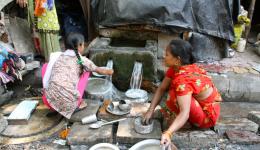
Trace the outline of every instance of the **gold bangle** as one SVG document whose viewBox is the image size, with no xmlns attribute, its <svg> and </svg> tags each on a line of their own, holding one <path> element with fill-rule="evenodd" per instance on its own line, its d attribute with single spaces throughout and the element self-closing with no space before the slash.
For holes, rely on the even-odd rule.
<svg viewBox="0 0 260 150">
<path fill-rule="evenodd" d="M 163 131 L 163 134 L 167 134 L 171 139 L 173 135 L 173 133 L 168 130 L 167 129 L 164 133 Z"/>
</svg>

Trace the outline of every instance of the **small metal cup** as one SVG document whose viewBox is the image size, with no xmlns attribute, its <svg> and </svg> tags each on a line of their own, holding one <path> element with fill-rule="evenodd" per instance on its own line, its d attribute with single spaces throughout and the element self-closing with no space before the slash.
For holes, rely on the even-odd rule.
<svg viewBox="0 0 260 150">
<path fill-rule="evenodd" d="M 83 118 L 82 117 L 82 121 L 81 119 L 82 124 L 86 124 L 93 123 L 97 121 L 98 121 L 98 119 L 96 115 L 97 114 L 94 114 L 87 116 Z"/>
</svg>

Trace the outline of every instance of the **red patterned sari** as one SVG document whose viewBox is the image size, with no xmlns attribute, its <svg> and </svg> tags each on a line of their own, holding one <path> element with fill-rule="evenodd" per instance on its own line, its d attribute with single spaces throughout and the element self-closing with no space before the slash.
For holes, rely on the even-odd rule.
<svg viewBox="0 0 260 150">
<path fill-rule="evenodd" d="M 166 102 L 164 106 L 162 107 L 161 111 L 168 124 L 171 124 L 176 115 L 180 112 L 178 104 L 176 97 L 179 96 L 183 96 L 187 94 L 192 94 L 190 110 L 189 121 L 192 125 L 202 128 L 209 128 L 215 125 L 219 117 L 220 113 L 220 107 L 219 102 L 221 102 L 222 98 L 213 84 L 211 77 L 207 76 L 206 71 L 200 68 L 195 64 L 190 65 L 181 66 L 178 72 L 174 72 L 173 68 L 169 68 L 166 74 L 166 76 L 172 79 L 172 81 L 169 90 L 169 98 Z M 196 95 L 206 90 L 211 87 L 214 89 L 211 95 L 207 98 L 203 100 L 196 100 Z"/>
</svg>

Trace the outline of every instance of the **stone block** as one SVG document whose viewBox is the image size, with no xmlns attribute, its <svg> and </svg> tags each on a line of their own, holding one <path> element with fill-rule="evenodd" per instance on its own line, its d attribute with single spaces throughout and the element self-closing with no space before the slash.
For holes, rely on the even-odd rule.
<svg viewBox="0 0 260 150">
<path fill-rule="evenodd" d="M 228 138 L 232 143 L 241 144 L 260 144 L 260 136 L 259 136 L 252 132 L 246 131 L 232 130 L 228 130 L 230 131 L 226 131 L 226 134 Z"/>
<path fill-rule="evenodd" d="M 98 110 L 100 106 L 99 107 L 99 103 L 98 101 L 86 100 L 84 101 L 87 103 L 87 107 L 80 111 L 74 113 L 71 117 L 69 121 L 74 122 L 81 122 L 81 119 L 85 117 L 93 114 L 97 114 Z"/>
<path fill-rule="evenodd" d="M 20 103 L 19 104 L 9 116 L 7 119 L 8 120 L 8 124 L 13 125 L 19 125 L 28 124 L 28 120 L 30 119 L 32 113 L 35 109 L 37 106 L 39 102 L 40 101 L 34 100 L 35 101 L 29 100 L 25 100 Z"/>
<path fill-rule="evenodd" d="M 222 135 L 228 130 L 235 130 L 246 131 L 250 131 L 256 133 L 258 130 L 258 125 L 255 123 L 245 118 L 221 118 L 217 123 L 214 128 L 214 129 L 218 134 Z"/>
<path fill-rule="evenodd" d="M 134 126 L 134 118 L 127 118 L 129 119 L 120 122 L 118 128 L 116 135 L 116 139 L 118 143 L 130 144 L 134 144 L 143 140 L 150 139 L 160 139 L 161 137 L 161 126 L 159 121 L 157 120 L 153 120 L 155 121 L 154 124 L 153 130 L 151 133 L 147 134 L 140 134 L 135 131 Z"/>
<path fill-rule="evenodd" d="M 248 115 L 250 111 L 255 111 L 260 110 L 260 103 L 254 103 L 238 102 L 222 102 L 221 105 L 220 117 L 223 118 L 247 118 Z"/>
<path fill-rule="evenodd" d="M 126 30 L 122 30 L 113 28 L 109 28 L 105 27 L 107 28 L 100 28 L 99 31 L 99 35 L 100 35 L 107 38 L 121 38 L 125 39 L 142 40 L 146 40 L 150 39 L 157 40 L 158 36 L 156 32 L 146 31 L 142 30 L 142 32 L 134 30 L 133 30 L 130 32 Z"/>
<path fill-rule="evenodd" d="M 210 130 L 197 130 L 191 129 L 189 130 L 181 130 L 175 133 L 172 138 L 172 142 L 180 149 L 192 148 L 199 149 L 203 148 L 207 148 L 211 147 L 217 143 L 218 137 L 218 136 L 214 131 Z"/>
<path fill-rule="evenodd" d="M 203 131 L 191 131 L 189 134 L 190 141 L 190 145 L 192 145 L 196 148 L 208 148 L 212 146 L 216 145 L 216 144 L 218 140 L 218 136 L 214 131 L 210 130 L 205 130 Z"/>
<path fill-rule="evenodd" d="M 230 90 L 226 91 L 225 97 L 224 97 L 226 101 L 235 101 L 254 102 L 258 102 L 260 101 L 259 96 L 260 98 L 260 88 L 256 88 L 260 83 L 260 77 L 255 75 L 249 74 L 240 74 L 228 73 L 227 75 L 230 81 L 229 85 L 229 89 Z"/>
<path fill-rule="evenodd" d="M 236 74 L 231 72 L 228 72 L 228 73 L 220 75 L 219 74 L 211 73 L 212 78 L 216 86 L 225 100 L 225 101 L 236 102 L 258 102 L 260 101 L 259 96 L 260 98 L 260 88 L 256 88 L 260 83 L 260 77 L 256 75 L 247 73 L 240 74 Z"/>
<path fill-rule="evenodd" d="M 248 119 L 256 123 L 260 126 L 260 111 L 251 111 L 248 115 Z M 259 108 L 258 110 L 260 110 Z"/>
<path fill-rule="evenodd" d="M 67 141 L 69 145 L 86 145 L 91 146 L 97 143 L 112 143 L 113 141 L 112 125 L 105 125 L 98 129 L 92 129 L 87 125 L 83 125 L 80 123 L 77 122 L 72 125 L 71 130 L 67 138 Z"/>
</svg>

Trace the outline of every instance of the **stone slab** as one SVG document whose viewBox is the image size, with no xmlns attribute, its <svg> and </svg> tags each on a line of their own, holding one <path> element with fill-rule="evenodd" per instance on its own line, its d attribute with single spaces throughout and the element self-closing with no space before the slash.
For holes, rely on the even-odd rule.
<svg viewBox="0 0 260 150">
<path fill-rule="evenodd" d="M 214 129 L 218 134 L 222 135 L 228 130 L 233 130 L 248 131 L 256 133 L 258 130 L 258 124 L 255 123 L 245 118 L 223 118 L 219 120 L 215 126 Z"/>
<path fill-rule="evenodd" d="M 260 103 L 254 103 L 238 102 L 222 102 L 221 105 L 220 117 L 223 118 L 247 118 L 247 117 L 250 112 L 251 111 L 255 111 L 260 110 Z"/>
<path fill-rule="evenodd" d="M 213 146 L 217 143 L 218 139 L 218 136 L 214 131 L 206 129 L 207 130 L 199 130 L 192 129 L 183 131 L 182 130 L 178 131 L 174 134 L 172 138 L 172 142 L 180 149 L 192 148 L 199 149 L 204 148 L 208 148 Z"/>
<path fill-rule="evenodd" d="M 82 125 L 81 123 L 77 122 L 72 125 L 71 130 L 67 138 L 67 141 L 69 145 L 84 145 L 91 146 L 97 143 L 111 143 L 113 142 L 113 138 L 112 125 L 105 125 L 98 129 L 90 129 L 88 125 Z"/>
<path fill-rule="evenodd" d="M 87 107 L 82 110 L 77 112 L 72 115 L 69 121 L 74 122 L 81 122 L 81 119 L 85 117 L 86 116 L 92 115 L 93 114 L 97 114 L 98 110 L 100 106 L 99 107 L 99 102 L 97 101 L 89 100 L 85 100 L 86 104 L 87 102 Z"/>
<path fill-rule="evenodd" d="M 28 119 L 28 124 L 24 125 L 8 125 L 6 129 L 1 133 L 4 136 L 9 137 L 13 137 L 18 139 L 18 137 L 29 137 L 33 135 L 36 135 L 44 133 L 49 131 L 55 128 L 62 120 L 62 116 L 58 114 L 53 116 L 48 117 L 46 116 L 50 111 L 45 105 L 40 102 L 39 103 L 39 104 L 34 111 L 31 116 L 29 120 Z"/>
<path fill-rule="evenodd" d="M 31 114 L 35 109 L 37 106 L 39 102 L 40 101 L 36 101 L 27 100 L 23 101 L 14 109 L 14 110 L 9 116 L 7 119 L 8 120 L 8 124 L 12 125 L 23 124 L 28 124 L 28 121 L 31 116 Z"/>
<path fill-rule="evenodd" d="M 260 111 L 251 111 L 248 115 L 248 119 L 256 123 L 260 126 Z"/>
<path fill-rule="evenodd" d="M 118 119 L 124 117 L 131 118 L 139 116 L 142 116 L 148 109 L 150 105 L 150 103 L 131 103 L 131 108 L 130 113 L 122 116 L 115 115 L 110 113 L 106 111 L 107 106 L 110 104 L 111 100 L 105 100 L 103 104 L 99 110 L 98 116 L 103 119 L 108 120 L 113 120 Z M 158 107 L 157 107 L 155 112 L 158 112 L 154 114 L 154 118 L 157 119 L 161 118 L 160 117 L 160 115 L 158 111 L 156 111 L 160 109 L 159 105 Z"/>
<path fill-rule="evenodd" d="M 260 136 L 259 136 L 252 132 L 246 131 L 230 130 L 225 132 L 227 133 L 226 134 L 228 138 L 232 143 L 241 144 L 259 144 L 260 142 Z"/>
<path fill-rule="evenodd" d="M 151 133 L 147 134 L 140 134 L 135 131 L 134 126 L 134 118 L 127 118 L 129 119 L 120 122 L 118 128 L 116 135 L 116 139 L 118 143 L 123 144 L 135 144 L 143 140 L 150 139 L 160 139 L 161 137 L 161 126 L 159 121 L 157 120 L 155 120 L 153 130 Z"/>
</svg>

